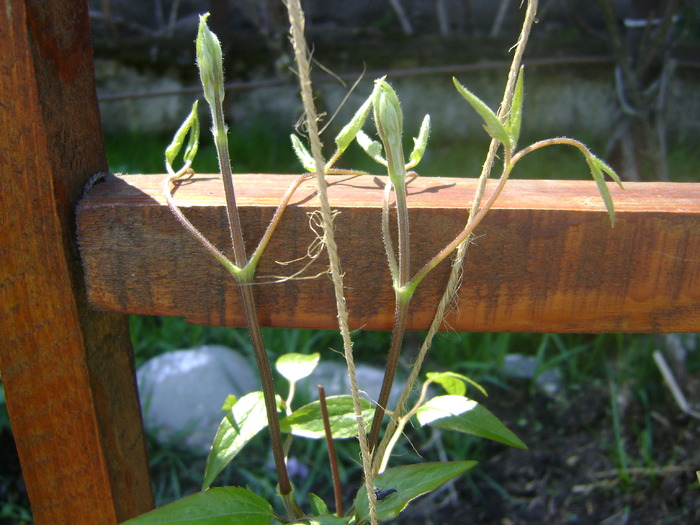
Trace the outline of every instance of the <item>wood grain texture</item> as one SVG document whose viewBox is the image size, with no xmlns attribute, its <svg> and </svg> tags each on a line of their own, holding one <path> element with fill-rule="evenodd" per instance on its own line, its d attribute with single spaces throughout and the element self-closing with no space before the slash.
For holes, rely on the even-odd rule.
<svg viewBox="0 0 700 525">
<path fill-rule="evenodd" d="M 667 332 L 700 330 L 700 186 L 692 184 L 628 184 L 625 192 L 611 187 L 617 210 L 617 222 L 613 229 L 593 181 L 536 181 L 510 180 L 497 205 L 478 228 L 464 268 L 464 282 L 457 306 L 446 320 L 450 329 L 461 331 L 594 332 Z M 160 175 L 116 175 L 94 188 L 78 207 L 79 238 L 91 305 L 103 310 L 182 316 L 195 323 L 240 326 L 243 322 L 234 281 L 173 218 L 160 193 Z M 339 213 L 336 220 L 352 327 L 368 329 L 391 329 L 393 297 L 379 226 L 383 178 L 369 176 L 352 179 L 337 175 L 330 187 L 331 203 Z M 474 180 L 421 177 L 410 184 L 409 197 L 413 272 L 462 229 L 474 187 Z M 261 320 L 264 326 L 334 328 L 337 322 L 330 280 L 323 276 L 315 279 L 255 285 Z M 291 261 L 304 255 L 314 236 L 309 227 L 309 213 L 318 208 L 312 181 L 298 189 L 258 270 L 259 281 L 270 281 L 269 275 L 288 275 L 301 265 L 280 266 L 276 261 Z M 188 217 L 221 249 L 226 249 L 228 239 L 221 182 L 216 175 L 199 175 L 178 187 L 175 197 Z M 235 182 L 247 242 L 251 252 L 292 177 L 277 175 L 238 175 Z M 411 304 L 410 329 L 427 328 L 449 271 L 445 262 L 423 282 Z M 306 271 L 309 276 L 324 270 L 326 261 L 320 260 Z"/>
<path fill-rule="evenodd" d="M 0 245 L 0 367 L 10 416 L 36 524 L 112 524 L 148 510 L 153 505 L 128 326 L 123 316 L 89 309 L 75 237 L 75 206 L 81 196 L 82 186 L 92 172 L 107 168 L 95 91 L 86 1 L 26 1 L 4 0 L 0 18 Z"/>
</svg>

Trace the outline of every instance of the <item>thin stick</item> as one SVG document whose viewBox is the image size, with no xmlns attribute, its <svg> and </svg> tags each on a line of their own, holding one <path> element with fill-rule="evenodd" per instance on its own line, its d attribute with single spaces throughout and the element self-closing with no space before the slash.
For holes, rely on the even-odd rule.
<svg viewBox="0 0 700 525">
<path fill-rule="evenodd" d="M 299 76 L 300 87 L 312 153 L 316 169 L 316 175 L 324 227 L 324 237 L 329 259 L 336 300 L 340 332 L 343 339 L 344 354 L 348 368 L 354 411 L 358 429 L 358 435 L 370 513 L 370 520 L 373 525 L 378 523 L 372 471 L 372 460 L 368 446 L 364 420 L 355 370 L 352 342 L 350 335 L 347 306 L 344 295 L 342 270 L 335 240 L 331 209 L 327 194 L 327 184 L 324 171 L 325 165 L 318 128 L 316 109 L 313 100 L 310 76 L 310 66 L 304 34 L 304 17 L 299 0 L 285 0 L 290 20 L 290 30 Z"/>
<path fill-rule="evenodd" d="M 318 385 L 319 400 L 324 427 L 325 435 L 328 451 L 329 462 L 332 476 L 336 508 L 336 514 L 339 518 L 344 515 L 342 497 L 342 492 L 338 469 L 337 458 L 329 418 L 325 394 L 325 390 L 322 385 Z"/>
</svg>

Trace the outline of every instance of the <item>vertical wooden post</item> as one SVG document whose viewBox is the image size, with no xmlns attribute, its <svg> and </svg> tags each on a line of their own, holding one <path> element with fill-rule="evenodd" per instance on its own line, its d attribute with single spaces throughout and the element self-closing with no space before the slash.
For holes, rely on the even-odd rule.
<svg viewBox="0 0 700 525">
<path fill-rule="evenodd" d="M 93 312 L 88 307 L 75 237 L 74 209 L 88 175 L 107 168 L 95 89 L 87 3 L 83 0 L 1 0 L 0 19 L 0 365 L 10 416 L 35 519 L 38 524 L 113 524 L 152 508 L 152 496 L 127 323 L 123 316 Z"/>
</svg>

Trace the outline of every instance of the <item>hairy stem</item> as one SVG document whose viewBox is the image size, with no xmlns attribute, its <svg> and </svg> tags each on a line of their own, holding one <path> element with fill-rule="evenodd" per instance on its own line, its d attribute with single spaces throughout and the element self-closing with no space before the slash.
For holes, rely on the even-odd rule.
<svg viewBox="0 0 700 525">
<path fill-rule="evenodd" d="M 279 483 L 279 490 L 283 499 L 293 493 L 285 461 L 284 446 L 278 418 L 273 377 L 261 332 L 251 283 L 237 279 L 244 313 L 254 352 L 264 398 L 273 455 Z M 225 191 L 227 213 L 235 263 L 240 268 L 245 268 L 247 259 L 239 214 L 236 203 L 223 107 L 217 91 L 211 107 L 214 137 Z"/>
<path fill-rule="evenodd" d="M 368 447 L 365 427 L 355 369 L 352 344 L 348 322 L 348 313 L 343 288 L 343 280 L 339 257 L 335 240 L 331 209 L 327 194 L 327 184 L 324 171 L 325 164 L 319 134 L 316 109 L 313 100 L 310 76 L 310 61 L 308 57 L 304 32 L 304 17 L 299 0 L 285 0 L 290 20 L 290 31 L 298 70 L 301 94 L 305 112 L 312 153 L 317 171 L 316 176 L 324 228 L 324 240 L 328 251 L 340 330 L 343 341 L 345 359 L 348 367 L 354 411 L 357 424 L 363 469 L 365 474 L 365 484 L 367 491 L 371 522 L 373 525 L 378 523 L 371 465 L 371 455 Z"/>
<path fill-rule="evenodd" d="M 400 354 L 405 329 L 410 298 L 407 300 L 402 300 L 397 297 L 394 322 L 390 347 L 386 365 L 381 389 L 374 415 L 369 438 L 369 444 L 370 450 L 373 450 L 378 441 L 380 431 L 394 379 Z M 375 457 L 375 464 L 377 460 Z"/>
</svg>

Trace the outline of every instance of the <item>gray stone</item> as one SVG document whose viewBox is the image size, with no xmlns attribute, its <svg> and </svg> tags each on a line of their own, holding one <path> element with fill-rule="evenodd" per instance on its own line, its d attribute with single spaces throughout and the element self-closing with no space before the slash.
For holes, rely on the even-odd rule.
<svg viewBox="0 0 700 525">
<path fill-rule="evenodd" d="M 344 362 L 334 361 L 322 361 L 310 376 L 299 382 L 299 390 L 309 397 L 299 401 L 308 402 L 318 399 L 317 385 L 321 384 L 325 390 L 326 396 L 339 395 L 349 395 L 351 391 L 348 371 Z M 357 381 L 362 394 L 364 390 L 363 397 L 375 403 L 379 397 L 385 369 L 365 364 L 356 364 Z M 396 378 L 389 398 L 388 409 L 394 407 L 405 385 L 405 381 L 400 378 Z"/>
<path fill-rule="evenodd" d="M 210 345 L 192 349 L 169 352 L 153 358 L 140 367 L 137 373 L 145 429 L 162 444 L 173 444 L 204 453 L 208 452 L 219 424 L 224 414 L 220 409 L 227 396 L 232 393 L 238 397 L 260 389 L 257 374 L 246 358 L 239 353 L 224 346 Z"/>
<path fill-rule="evenodd" d="M 563 383 L 562 373 L 560 369 L 555 367 L 546 369 L 539 374 L 537 368 L 537 358 L 533 356 L 526 356 L 521 354 L 513 353 L 506 355 L 503 367 L 503 372 L 506 376 L 521 379 L 535 380 L 538 387 L 543 393 L 552 396 L 561 390 Z"/>
</svg>

